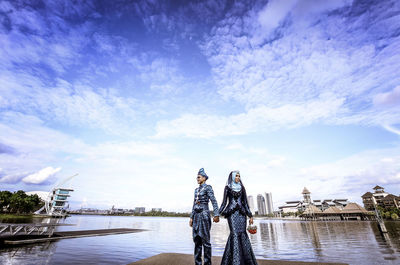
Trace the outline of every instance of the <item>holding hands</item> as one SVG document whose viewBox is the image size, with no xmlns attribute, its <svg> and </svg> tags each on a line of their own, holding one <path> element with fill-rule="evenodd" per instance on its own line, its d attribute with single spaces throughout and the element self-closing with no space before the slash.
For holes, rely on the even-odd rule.
<svg viewBox="0 0 400 265">
<path fill-rule="evenodd" d="M 249 220 L 249 225 L 252 225 L 253 223 L 253 218 L 252 216 Z"/>
<path fill-rule="evenodd" d="M 218 223 L 219 221 L 219 216 L 214 216 L 213 218 L 213 222 Z M 189 226 L 192 227 L 193 227 L 193 220 L 191 217 L 189 221 Z"/>
</svg>

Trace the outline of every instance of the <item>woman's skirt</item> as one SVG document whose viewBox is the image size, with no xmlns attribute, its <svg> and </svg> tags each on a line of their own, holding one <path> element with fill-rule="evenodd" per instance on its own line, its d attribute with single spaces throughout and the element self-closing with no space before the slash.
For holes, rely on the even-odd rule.
<svg viewBox="0 0 400 265">
<path fill-rule="evenodd" d="M 257 262 L 253 252 L 249 238 L 246 231 L 246 216 L 243 215 L 237 210 L 227 218 L 230 230 L 230 234 L 227 241 L 224 253 L 222 259 L 221 265 L 252 265 L 257 264 Z"/>
</svg>

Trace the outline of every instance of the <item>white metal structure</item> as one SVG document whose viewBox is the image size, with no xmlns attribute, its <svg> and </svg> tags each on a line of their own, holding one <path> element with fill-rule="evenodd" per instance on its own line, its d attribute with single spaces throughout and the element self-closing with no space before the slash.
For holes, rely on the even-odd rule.
<svg viewBox="0 0 400 265">
<path fill-rule="evenodd" d="M 55 217 L 62 217 L 66 215 L 66 214 L 65 210 L 68 204 L 68 199 L 71 195 L 69 193 L 73 191 L 73 189 L 65 188 L 60 187 L 63 185 L 74 177 L 78 175 L 78 173 L 67 178 L 60 183 L 55 186 L 48 194 L 47 198 L 45 200 L 45 204 L 42 208 L 35 212 L 35 214 L 43 214 Z"/>
</svg>

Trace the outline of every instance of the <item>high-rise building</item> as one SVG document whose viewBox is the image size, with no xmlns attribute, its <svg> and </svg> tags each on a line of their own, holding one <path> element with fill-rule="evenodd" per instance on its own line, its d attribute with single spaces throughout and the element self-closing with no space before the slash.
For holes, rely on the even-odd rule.
<svg viewBox="0 0 400 265">
<path fill-rule="evenodd" d="M 273 208 L 272 193 L 265 193 L 266 203 L 266 214 L 273 214 L 274 210 Z"/>
<path fill-rule="evenodd" d="M 250 195 L 246 198 L 248 199 L 248 203 L 250 210 L 253 214 L 255 213 L 254 208 L 254 203 L 253 196 Z"/>
<path fill-rule="evenodd" d="M 266 209 L 265 198 L 260 194 L 258 194 L 257 197 L 258 214 L 259 215 L 266 215 Z"/>
</svg>

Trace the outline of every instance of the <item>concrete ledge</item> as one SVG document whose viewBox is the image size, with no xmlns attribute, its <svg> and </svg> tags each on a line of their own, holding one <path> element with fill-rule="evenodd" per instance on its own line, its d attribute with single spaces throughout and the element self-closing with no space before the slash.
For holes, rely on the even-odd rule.
<svg viewBox="0 0 400 265">
<path fill-rule="evenodd" d="M 194 264 L 194 259 L 193 255 L 188 254 L 170 253 L 163 253 L 158 255 L 157 255 L 135 262 L 128 264 L 131 265 L 185 265 Z M 257 259 L 258 265 L 318 265 L 349 265 L 345 263 L 329 263 L 313 262 L 291 261 L 266 260 L 265 260 Z M 212 256 L 212 264 L 216 265 L 221 263 L 222 257 L 218 256 Z"/>
</svg>

